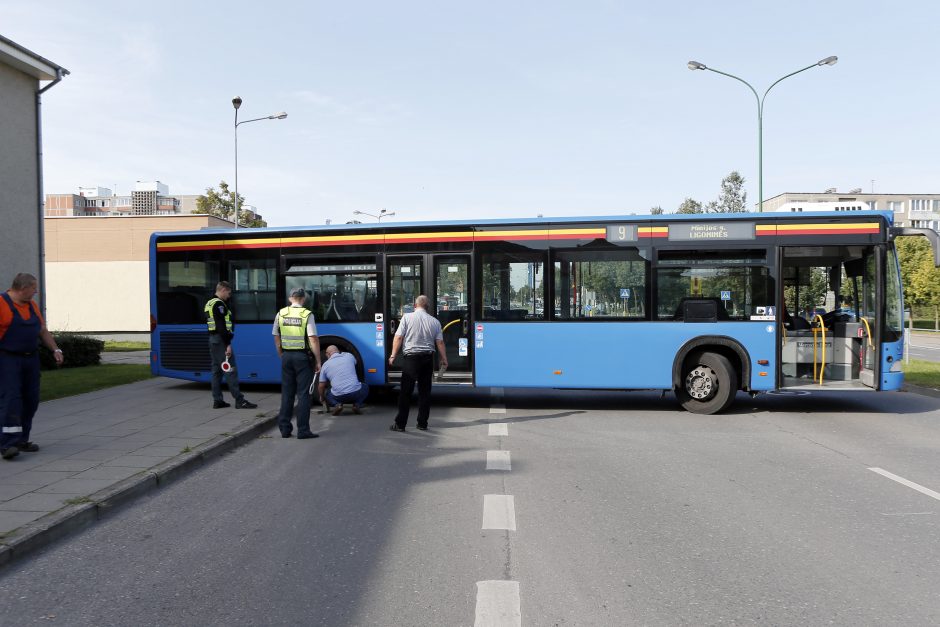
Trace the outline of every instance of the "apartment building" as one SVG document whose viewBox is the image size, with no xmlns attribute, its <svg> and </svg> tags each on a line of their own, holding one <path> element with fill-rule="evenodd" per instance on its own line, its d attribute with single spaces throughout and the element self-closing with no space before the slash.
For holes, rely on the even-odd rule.
<svg viewBox="0 0 940 627">
<path fill-rule="evenodd" d="M 899 226 L 930 228 L 940 231 L 940 194 L 886 194 L 864 193 L 858 188 L 845 193 L 839 193 L 833 188 L 820 193 L 799 193 L 787 192 L 765 200 L 763 204 L 763 211 L 801 212 L 806 211 L 846 211 L 873 210 L 890 211 L 894 213 L 895 224 Z M 759 206 L 755 205 L 754 211 L 759 211 Z"/>
</svg>

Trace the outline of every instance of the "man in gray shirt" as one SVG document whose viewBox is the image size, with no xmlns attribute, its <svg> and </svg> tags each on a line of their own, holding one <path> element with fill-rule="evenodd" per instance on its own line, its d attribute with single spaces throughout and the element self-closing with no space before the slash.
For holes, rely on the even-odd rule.
<svg viewBox="0 0 940 627">
<path fill-rule="evenodd" d="M 400 350 L 404 355 L 398 411 L 394 421 L 389 430 L 403 432 L 407 423 L 412 393 L 417 382 L 418 388 L 418 405 L 417 424 L 419 430 L 427 430 L 430 410 L 430 396 L 433 372 L 433 358 L 435 347 L 439 353 L 441 366 L 445 368 L 448 364 L 440 321 L 426 312 L 430 300 L 424 295 L 419 295 L 415 301 L 413 312 L 404 315 L 396 332 L 389 361 L 391 366 Z"/>
</svg>

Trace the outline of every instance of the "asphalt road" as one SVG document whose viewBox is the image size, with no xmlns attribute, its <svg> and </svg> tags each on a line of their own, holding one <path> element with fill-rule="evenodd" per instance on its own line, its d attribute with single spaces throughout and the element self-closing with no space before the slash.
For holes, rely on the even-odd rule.
<svg viewBox="0 0 940 627">
<path fill-rule="evenodd" d="M 940 490 L 940 400 L 906 393 L 741 396 L 729 415 L 704 417 L 677 411 L 672 399 L 649 393 L 478 391 L 436 393 L 431 432 L 389 433 L 390 404 L 371 406 L 365 416 L 315 417 L 322 437 L 313 441 L 264 437 L 162 491 L 138 501 L 86 531 L 4 571 L 0 579 L 0 624 L 137 625 L 432 625 L 515 624 L 479 619 L 478 581 L 517 581 L 523 625 L 940 624 L 940 499 L 870 470 L 877 467 L 924 489 Z M 515 530 L 483 528 L 486 495 L 513 496 Z M 493 459 L 511 460 L 511 470 L 486 470 L 487 451 L 500 451 Z M 489 436 L 490 423 L 507 423 L 508 436 Z"/>
<path fill-rule="evenodd" d="M 916 333 L 911 336 L 909 348 L 909 353 L 911 358 L 925 360 L 935 362 L 940 362 L 940 333 L 936 334 Z"/>
</svg>

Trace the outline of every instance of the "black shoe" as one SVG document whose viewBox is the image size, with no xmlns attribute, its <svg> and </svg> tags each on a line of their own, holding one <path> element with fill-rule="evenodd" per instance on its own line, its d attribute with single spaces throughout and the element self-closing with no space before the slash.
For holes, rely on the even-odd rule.
<svg viewBox="0 0 940 627">
<path fill-rule="evenodd" d="M 315 433 L 306 433 L 302 434 L 298 434 L 297 439 L 307 439 L 316 438 L 320 437 L 319 434 Z"/>
<path fill-rule="evenodd" d="M 333 416 L 337 416 L 341 414 L 343 410 L 343 404 L 337 404 L 332 408 L 331 413 Z"/>
<path fill-rule="evenodd" d="M 16 445 L 19 450 L 23 452 L 35 452 L 39 451 L 39 446 L 32 442 L 21 442 Z"/>
<path fill-rule="evenodd" d="M 214 401 L 213 406 L 214 409 L 225 408 L 227 408 L 231 406 L 230 404 L 224 401 Z"/>
<path fill-rule="evenodd" d="M 10 446 L 12 447 L 5 448 L 0 451 L 0 455 L 3 459 L 10 460 L 16 457 L 19 453 L 19 448 L 16 446 Z"/>
<path fill-rule="evenodd" d="M 426 431 L 428 430 L 428 426 L 426 425 L 419 425 L 418 424 L 417 429 L 422 431 Z"/>
<path fill-rule="evenodd" d="M 257 404 L 251 403 L 245 399 L 236 402 L 236 409 L 253 409 L 258 407 Z"/>
<path fill-rule="evenodd" d="M 405 432 L 406 428 L 398 426 L 397 424 L 393 423 L 390 427 L 391 432 L 392 431 L 399 432 Z"/>
<path fill-rule="evenodd" d="M 361 415 L 362 413 L 362 408 L 359 406 L 355 406 L 354 404 L 353 409 L 353 413 L 357 415 Z"/>
<path fill-rule="evenodd" d="M 282 431 L 281 436 L 283 438 L 291 438 L 292 436 L 292 434 L 290 432 L 284 433 Z"/>
</svg>

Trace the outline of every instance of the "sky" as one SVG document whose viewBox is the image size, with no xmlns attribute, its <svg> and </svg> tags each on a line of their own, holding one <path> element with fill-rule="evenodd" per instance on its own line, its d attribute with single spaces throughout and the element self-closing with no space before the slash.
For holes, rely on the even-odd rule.
<svg viewBox="0 0 940 627">
<path fill-rule="evenodd" d="M 761 94 L 778 78 L 835 54 L 837 65 L 815 67 L 779 83 L 766 98 L 763 119 L 763 197 L 789 192 L 819 192 L 829 188 L 882 193 L 940 193 L 940 131 L 935 54 L 940 3 L 870 1 L 712 2 L 519 1 L 279 2 L 168 0 L 158 3 L 116 1 L 0 0 L 0 34 L 72 72 L 42 97 L 45 193 L 76 193 L 79 186 L 103 186 L 126 195 L 137 181 L 161 180 L 173 194 L 199 194 L 223 180 L 234 183 L 234 96 L 242 97 L 241 121 L 286 110 L 285 120 L 264 120 L 238 126 L 238 192 L 274 226 L 373 221 L 352 212 L 395 212 L 383 221 L 645 214 L 656 205 L 671 213 L 688 197 L 704 203 L 719 197 L 721 180 L 735 169 L 743 175 L 750 206 L 758 201 L 758 105 L 746 85 L 713 72 L 688 70 L 689 59 L 743 78 Z"/>
</svg>

